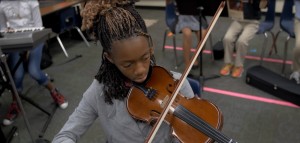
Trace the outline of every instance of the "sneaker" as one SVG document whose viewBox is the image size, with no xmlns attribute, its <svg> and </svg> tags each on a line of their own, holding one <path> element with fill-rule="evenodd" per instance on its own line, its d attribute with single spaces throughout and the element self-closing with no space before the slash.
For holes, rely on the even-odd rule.
<svg viewBox="0 0 300 143">
<path fill-rule="evenodd" d="M 170 37 L 174 35 L 172 31 L 171 33 L 170 30 L 167 34 L 168 37 Z"/>
<path fill-rule="evenodd" d="M 19 108 L 17 104 L 18 103 L 14 101 L 12 104 L 11 102 L 11 104 L 6 115 L 5 114 L 5 118 L 3 120 L 3 125 L 7 125 L 6 126 L 10 125 L 14 122 L 17 117 L 19 112 L 20 112 Z"/>
<path fill-rule="evenodd" d="M 63 95 L 56 89 L 55 90 L 51 92 L 51 96 L 56 103 L 58 104 L 61 109 L 66 109 L 68 105 L 68 103 Z"/>
<path fill-rule="evenodd" d="M 240 67 L 235 67 L 234 66 L 233 71 L 231 75 L 231 76 L 235 78 L 241 77 L 244 70 L 242 66 Z"/>
<path fill-rule="evenodd" d="M 293 72 L 290 76 L 290 80 L 295 80 L 297 84 L 300 84 L 300 72 L 294 71 L 296 72 Z"/>
<path fill-rule="evenodd" d="M 223 76 L 229 75 L 232 69 L 233 65 L 231 64 L 227 64 L 220 70 L 220 74 Z"/>
</svg>

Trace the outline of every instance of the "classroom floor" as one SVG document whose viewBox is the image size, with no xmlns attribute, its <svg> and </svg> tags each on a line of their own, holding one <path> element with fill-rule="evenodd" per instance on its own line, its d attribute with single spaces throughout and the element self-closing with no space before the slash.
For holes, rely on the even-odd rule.
<svg viewBox="0 0 300 143">
<path fill-rule="evenodd" d="M 206 99 L 218 106 L 223 116 L 223 126 L 222 133 L 235 140 L 241 143 L 265 143 L 300 142 L 300 120 L 299 107 L 247 84 L 245 80 L 246 71 L 242 77 L 236 79 L 229 76 L 206 80 L 203 82 L 203 86 L 202 98 Z M 87 47 L 82 39 L 75 37 L 69 37 L 67 33 L 62 40 L 70 56 L 66 59 L 56 40 L 51 40 L 49 44 L 51 53 L 53 57 L 53 65 L 44 70 L 50 77 L 54 79 L 54 83 L 69 101 L 69 106 L 66 110 L 57 109 L 45 133 L 41 135 L 43 138 L 51 141 L 56 133 L 61 129 L 65 122 L 78 104 L 83 94 L 92 81 L 99 67 L 101 60 L 101 46 L 91 42 L 91 47 Z M 172 39 L 168 38 L 166 44 L 166 48 L 164 52 L 162 50 L 164 32 L 166 28 L 163 9 L 154 9 L 138 8 L 138 10 L 146 22 L 149 32 L 153 39 L 157 64 L 174 71 L 183 72 L 184 68 L 181 63 L 176 70 L 175 65 L 174 51 L 170 48 L 172 45 Z M 53 109 L 53 104 L 48 92 L 45 88 L 38 85 L 26 75 L 24 82 L 24 92 L 26 96 L 39 103 L 49 111 Z M 47 115 L 26 102 L 22 101 L 29 122 L 34 141 L 38 138 L 42 129 L 44 123 L 47 119 Z M 209 41 L 203 55 L 203 72 L 202 77 L 207 78 L 218 74 L 219 70 L 223 64 L 223 60 L 217 60 L 213 61 L 211 57 L 210 46 Z M 24 122 L 23 117 L 20 115 L 16 122 L 10 126 L 2 126 L 1 128 L 7 135 L 13 126 L 18 127 L 17 131 L 11 143 L 27 143 L 32 141 Z M 283 33 L 278 36 L 277 45 L 278 53 L 270 56 L 264 56 L 270 59 L 263 63 L 265 67 L 279 74 L 281 70 L 281 65 L 280 61 L 283 55 L 284 40 L 287 35 Z M 259 57 L 264 38 L 263 35 L 258 35 L 250 42 L 249 51 L 245 63 L 245 70 L 260 63 L 257 57 Z M 81 138 L 79 143 L 88 143 L 105 142 L 105 137 L 101 129 L 97 119 L 94 124 Z M 231 21 L 228 17 L 220 17 L 212 32 L 212 43 L 219 41 L 225 33 Z M 0 98 L 0 119 L 2 120 L 11 101 L 11 97 L 9 92 L 5 92 Z M 290 66 L 291 55 L 289 53 L 288 57 L 289 62 L 286 67 L 285 74 L 286 78 L 291 73 Z M 182 42 L 182 38 L 179 33 L 176 37 L 177 47 L 181 48 Z M 272 31 L 276 33 L 279 29 L 279 18 L 276 16 L 276 24 Z M 199 68 L 191 71 L 191 74 L 197 77 L 200 72 Z M 182 63 L 182 52 L 179 48 L 178 53 L 178 62 Z M 294 45 L 294 39 L 290 39 L 289 52 L 291 54 L 291 50 Z M 269 39 L 268 48 L 272 44 Z M 196 39 L 193 46 L 197 45 Z M 207 17 L 209 21 L 212 17 Z"/>
</svg>

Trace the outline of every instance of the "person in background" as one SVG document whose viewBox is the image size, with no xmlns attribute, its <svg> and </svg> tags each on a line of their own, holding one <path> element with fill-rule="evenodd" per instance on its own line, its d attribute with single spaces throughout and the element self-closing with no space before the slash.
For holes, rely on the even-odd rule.
<svg viewBox="0 0 300 143">
<path fill-rule="evenodd" d="M 12 31 L 19 28 L 41 27 L 43 26 L 40 13 L 38 1 L 33 0 L 27 1 L 29 0 L 22 0 L 14 1 L 0 1 L 0 22 L 1 30 L 6 31 Z M 41 70 L 40 66 L 41 60 L 42 55 L 43 43 L 41 43 L 27 53 L 26 61 L 19 65 L 13 75 L 13 77 L 17 90 L 20 95 L 22 94 L 23 84 L 22 84 L 25 72 L 25 68 L 32 78 L 36 80 L 40 85 L 44 85 L 49 91 L 51 96 L 58 106 L 63 109 L 67 108 L 68 104 L 67 100 L 65 98 L 48 78 L 45 73 Z M 12 124 L 17 117 L 19 112 L 19 108 L 17 104 L 15 95 L 12 94 L 13 100 L 3 121 L 3 125 L 8 125 Z M 12 71 L 16 65 L 20 58 L 20 52 L 9 52 L 8 55 L 8 64 L 11 70 Z"/>
<path fill-rule="evenodd" d="M 291 75 L 290 74 L 290 79 L 291 79 L 295 80 L 297 84 L 300 84 L 300 0 L 295 0 L 295 6 L 296 10 L 295 17 L 295 25 L 294 29 L 295 35 L 295 48 L 293 50 L 293 55 L 292 53 L 293 58 L 292 71 L 293 71 Z"/>
<path fill-rule="evenodd" d="M 227 4 L 229 13 L 229 16 L 233 20 L 226 33 L 223 39 L 224 53 L 224 62 L 225 64 L 220 71 L 220 75 L 225 76 L 231 74 L 232 77 L 236 78 L 241 77 L 244 70 L 244 57 L 247 53 L 247 49 L 249 45 L 249 41 L 254 37 L 259 27 L 259 21 L 261 17 L 260 6 L 260 0 L 242 0 L 244 1 L 236 0 L 227 0 Z M 233 55 L 234 47 L 236 52 L 236 56 L 234 60 Z M 232 11 L 236 11 L 236 13 L 230 13 Z"/>
<path fill-rule="evenodd" d="M 178 33 L 182 33 L 183 35 L 183 51 L 184 63 L 187 67 L 191 59 L 191 49 L 193 45 L 193 33 L 195 33 L 197 38 L 198 39 L 195 40 L 200 41 L 200 5 L 201 1 L 199 0 L 175 0 L 178 13 L 179 13 L 178 17 L 178 21 L 175 28 L 175 32 Z M 206 21 L 202 15 L 201 20 L 201 26 L 202 38 L 206 34 L 208 25 Z M 197 60 L 193 66 L 193 68 L 198 68 L 199 66 Z M 166 0 L 167 4 L 175 1 L 173 0 Z"/>
<path fill-rule="evenodd" d="M 153 45 L 151 37 L 143 27 L 146 27 L 144 21 L 134 8 L 131 2 L 125 0 L 115 1 L 93 0 L 88 2 L 82 12 L 83 20 L 82 28 L 92 30 L 95 40 L 99 40 L 102 46 L 102 55 L 99 55 L 102 59 L 99 70 L 91 84 L 84 94 L 78 106 L 70 116 L 68 120 L 52 141 L 52 143 L 74 143 L 79 141 L 81 136 L 85 133 L 98 117 L 100 125 L 106 136 L 106 142 L 111 143 L 137 143 L 144 142 L 152 126 L 145 122 L 134 119 L 126 108 L 128 92 L 133 85 L 138 86 L 143 86 L 150 77 L 151 69 L 155 65 Z M 153 141 L 156 143 L 162 143 L 178 141 L 176 138 L 171 136 L 171 127 L 164 122 L 159 129 Z M 189 83 L 185 80 L 180 90 L 182 94 L 189 98 L 195 97 Z M 181 74 L 173 72 L 174 78 L 179 78 Z"/>
</svg>

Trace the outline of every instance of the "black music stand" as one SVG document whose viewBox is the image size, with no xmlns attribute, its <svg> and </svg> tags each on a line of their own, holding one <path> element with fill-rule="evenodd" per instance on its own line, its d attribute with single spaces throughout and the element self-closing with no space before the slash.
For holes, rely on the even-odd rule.
<svg viewBox="0 0 300 143">
<path fill-rule="evenodd" d="M 204 81 L 212 79 L 218 78 L 221 76 L 219 75 L 213 75 L 208 77 L 204 77 L 203 72 L 203 52 L 204 48 L 202 48 L 199 55 L 199 79 L 201 86 L 201 91 L 203 91 L 204 83 Z M 199 26 L 200 34 L 199 38 L 200 36 L 199 41 L 203 40 L 202 39 L 202 10 L 204 9 L 201 5 L 199 8 L 198 6 L 199 14 Z"/>
</svg>

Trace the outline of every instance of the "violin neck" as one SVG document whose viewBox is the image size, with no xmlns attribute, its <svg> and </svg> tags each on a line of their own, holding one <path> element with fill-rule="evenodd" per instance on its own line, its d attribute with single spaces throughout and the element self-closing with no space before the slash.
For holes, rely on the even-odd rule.
<svg viewBox="0 0 300 143">
<path fill-rule="evenodd" d="M 221 132 L 212 127 L 206 122 L 202 119 L 191 112 L 184 107 L 180 105 L 178 106 L 177 106 L 173 114 L 180 119 L 196 129 L 200 131 L 212 139 L 219 143 L 238 143 L 235 141 L 232 140 L 234 139 L 229 138 L 226 136 Z"/>
</svg>

